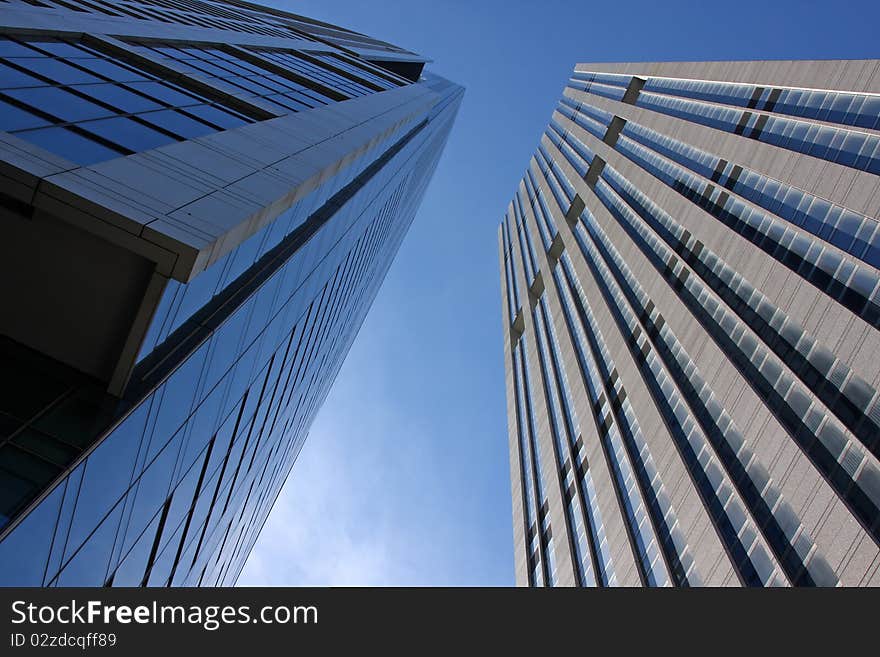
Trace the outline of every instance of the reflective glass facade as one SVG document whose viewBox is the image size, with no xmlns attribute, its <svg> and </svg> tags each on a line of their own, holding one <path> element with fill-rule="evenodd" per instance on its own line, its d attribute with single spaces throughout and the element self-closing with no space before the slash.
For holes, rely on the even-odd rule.
<svg viewBox="0 0 880 657">
<path fill-rule="evenodd" d="M 880 90 L 875 61 L 578 65 L 498 229 L 506 352 L 517 582 L 528 586 L 819 586 L 880 584 L 880 372 L 878 365 L 880 294 L 880 180 L 875 167 Z M 528 390 L 544 392 L 525 405 L 519 398 Z M 539 487 L 534 465 L 543 465 Z"/>
<path fill-rule="evenodd" d="M 382 45 L 362 36 L 364 54 L 340 53 L 329 42 L 346 30 L 233 3 L 188 1 L 139 3 L 31 3 L 21 7 L 20 24 L 44 21 L 54 36 L 43 38 L 2 26 L 3 81 L 0 132 L 11 166 L 29 166 L 14 157 L 63 158 L 57 175 L 98 182 L 130 166 L 152 167 L 159 160 L 193 185 L 192 201 L 157 169 L 155 182 L 142 178 L 114 189 L 124 205 L 100 196 L 108 182 L 79 190 L 69 214 L 51 215 L 38 199 L 5 198 L 4 211 L 44 218 L 49 231 L 75 222 L 77 238 L 147 269 L 146 281 L 128 305 L 134 309 L 119 340 L 125 343 L 113 377 L 71 365 L 79 354 L 66 351 L 67 339 L 25 344 L 19 334 L 0 337 L 3 367 L 0 409 L 0 584 L 38 586 L 224 585 L 234 583 L 417 209 L 447 139 L 463 90 L 427 72 L 415 83 L 370 62 L 366 54 Z M 82 216 L 135 220 L 151 212 L 136 237 L 83 234 L 95 226 Z M 118 37 L 89 35 L 87 21 L 95 13 L 120 17 Z M 84 23 L 67 38 L 51 20 L 64 9 Z M 214 31 L 215 46 L 199 32 L 198 47 L 186 42 L 186 31 L 196 23 Z M 273 51 L 263 59 L 245 26 L 270 30 L 260 45 Z M 168 35 L 147 40 L 134 15 Z M 66 131 L 77 140 L 34 137 L 41 130 Z M 69 104 L 35 93 L 39 90 L 73 97 Z M 203 214 L 197 208 L 213 195 L 220 200 Z M 39 275 L 58 275 L 51 264 L 39 266 Z M 96 125 L 125 120 L 118 132 Z M 140 140 L 140 128 L 163 137 Z M 205 127 L 191 133 L 179 127 L 197 123 Z M 177 260 L 167 263 L 166 250 L 177 249 Z M 23 66 L 21 56 L 41 64 Z"/>
<path fill-rule="evenodd" d="M 0 87 L 1 129 L 80 164 L 88 164 L 242 125 L 251 120 L 219 102 L 214 104 L 204 96 L 105 53 L 74 40 L 17 38 L 1 36 Z"/>
</svg>

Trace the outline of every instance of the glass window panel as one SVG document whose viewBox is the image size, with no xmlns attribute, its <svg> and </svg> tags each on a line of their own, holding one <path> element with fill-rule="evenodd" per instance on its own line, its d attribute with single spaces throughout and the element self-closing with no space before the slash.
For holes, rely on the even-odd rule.
<svg viewBox="0 0 880 657">
<path fill-rule="evenodd" d="M 140 118 L 164 129 L 174 133 L 185 139 L 189 139 L 205 135 L 216 131 L 216 129 L 193 118 L 187 116 L 175 110 L 168 109 L 141 115 Z"/>
<path fill-rule="evenodd" d="M 32 41 L 34 46 L 55 56 L 59 56 L 70 59 L 79 58 L 93 58 L 97 57 L 97 53 L 88 48 L 61 41 Z"/>
<path fill-rule="evenodd" d="M 8 58 L 9 57 L 46 57 L 41 53 L 36 51 L 22 44 L 6 38 L 0 38 L 0 57 Z"/>
<path fill-rule="evenodd" d="M 846 135 L 844 140 L 840 147 L 838 155 L 836 159 L 837 162 L 846 166 L 854 166 L 860 151 L 865 141 L 864 135 L 857 133 L 851 133 Z"/>
<path fill-rule="evenodd" d="M 161 507 L 167 495 L 173 472 L 178 449 L 180 436 L 178 435 L 171 445 L 160 452 L 156 458 L 147 468 L 137 483 L 137 488 L 129 492 L 129 498 L 134 495 L 134 503 L 128 502 L 132 509 L 128 527 L 128 531 L 123 546 L 123 550 L 133 544 L 140 532 L 140 528 L 146 526 Z"/>
<path fill-rule="evenodd" d="M 173 374 L 164 385 L 165 389 L 158 409 L 155 413 L 156 419 L 153 429 L 151 442 L 149 446 L 148 458 L 152 457 L 158 449 L 162 448 L 169 436 L 176 432 L 190 414 L 207 352 L 207 343 L 194 354 L 189 357 Z"/>
<path fill-rule="evenodd" d="M 331 104 L 335 102 L 335 101 L 317 91 L 303 87 L 299 88 L 303 96 L 306 96 L 319 102 L 323 104 Z"/>
<path fill-rule="evenodd" d="M 201 61 L 192 61 L 186 62 L 188 66 L 195 70 L 201 71 L 212 77 L 225 78 L 233 76 L 234 72 L 211 63 L 199 60 Z"/>
<path fill-rule="evenodd" d="M 151 566 L 150 573 L 147 582 L 147 586 L 165 586 L 171 574 L 178 546 L 182 537 L 183 528 L 182 524 L 171 524 L 171 521 L 165 521 L 169 524 L 166 524 L 161 541 L 165 547 L 159 552 Z M 170 538 L 166 535 L 175 527 L 177 528 L 174 534 Z"/>
<path fill-rule="evenodd" d="M 203 100 L 196 96 L 188 94 L 173 88 L 166 84 L 155 81 L 146 81 L 144 82 L 135 82 L 125 85 L 131 88 L 143 93 L 166 104 L 177 107 L 195 104 Z"/>
<path fill-rule="evenodd" d="M 189 56 L 185 54 L 182 50 L 173 47 L 165 46 L 161 46 L 159 47 L 151 47 L 151 49 L 166 57 L 176 59 L 182 59 Z"/>
<path fill-rule="evenodd" d="M 177 53 L 177 57 L 188 59 L 200 59 L 201 50 L 194 48 L 176 48 Z"/>
<path fill-rule="evenodd" d="M 73 131 L 62 127 L 49 127 L 20 133 L 18 136 L 74 162 L 85 165 L 116 158 L 123 155 Z"/>
<path fill-rule="evenodd" d="M 46 112 L 63 120 L 73 122 L 106 117 L 112 115 L 113 112 L 63 89 L 52 87 L 33 88 L 8 90 L 7 94 L 33 107 Z"/>
<path fill-rule="evenodd" d="M 54 491 L 24 519 L 18 529 L 0 543 L 0 576 L 5 586 L 41 586 L 43 576 L 57 522 L 59 509 L 66 486 L 62 484 L 55 487 Z"/>
<path fill-rule="evenodd" d="M 267 94 L 274 90 L 250 78 L 239 77 L 228 81 L 239 87 L 247 90 L 255 94 L 260 95 Z"/>
<path fill-rule="evenodd" d="M 261 79 L 262 82 L 267 85 L 278 91 L 284 92 L 297 91 L 301 90 L 303 87 L 297 83 L 291 82 L 279 76 L 267 72 Z"/>
<path fill-rule="evenodd" d="M 69 543 L 74 546 L 81 544 L 92 530 L 96 519 L 104 516 L 123 494 L 131 482 L 132 476 L 132 466 L 135 462 L 141 443 L 142 435 L 150 403 L 144 403 L 116 428 L 95 450 L 89 457 L 85 466 L 85 473 L 78 494 L 76 507 L 69 531 Z"/>
<path fill-rule="evenodd" d="M 232 69 L 240 71 L 246 75 L 251 75 L 255 74 L 264 75 L 268 74 L 268 70 L 262 67 L 243 60 L 236 59 L 232 60 L 228 60 L 223 63 L 223 66 Z"/>
<path fill-rule="evenodd" d="M 19 70 L 0 63 L 0 89 L 19 88 L 24 87 L 45 86 L 45 82 L 31 76 Z"/>
<path fill-rule="evenodd" d="M 111 513 L 101 524 L 70 560 L 58 577 L 57 584 L 61 586 L 82 586 L 93 585 L 97 582 L 103 582 L 106 577 L 110 556 L 114 547 L 117 532 L 122 515 L 123 505 L 119 503 Z"/>
<path fill-rule="evenodd" d="M 204 453 L 199 461 L 189 466 L 185 476 L 175 488 L 165 525 L 165 533 L 162 541 L 164 545 L 167 541 L 167 535 L 169 528 L 179 527 L 183 522 L 190 509 L 204 460 Z M 176 543 L 174 547 L 176 551 Z"/>
<path fill-rule="evenodd" d="M 174 142 L 174 138 L 153 129 L 126 117 L 115 117 L 96 121 L 92 121 L 82 124 L 82 128 L 135 152 L 144 151 Z"/>
<path fill-rule="evenodd" d="M 349 62 L 349 61 L 333 55 L 320 55 L 320 59 L 344 70 L 351 72 L 360 77 L 370 80 L 386 89 L 392 88 L 395 84 L 367 70 L 359 63 Z"/>
<path fill-rule="evenodd" d="M 283 113 L 286 113 L 290 111 L 299 111 L 310 108 L 294 100 L 292 100 L 281 94 L 269 96 L 261 100 L 275 106 Z"/>
<path fill-rule="evenodd" d="M 224 110 L 218 107 L 210 105 L 199 105 L 187 108 L 187 112 L 212 123 L 225 129 L 237 127 L 248 123 L 243 117 Z"/>
<path fill-rule="evenodd" d="M 303 97 L 302 95 L 294 93 L 287 93 L 289 94 L 284 94 L 280 97 L 287 99 L 287 103 L 294 103 L 294 107 L 298 109 L 310 109 L 319 105 L 320 103 L 308 97 Z"/>
<path fill-rule="evenodd" d="M 103 59 L 94 59 L 88 63 L 89 70 L 93 71 L 98 74 L 116 81 L 117 82 L 133 82 L 141 80 L 146 80 L 147 78 L 139 73 L 129 68 L 118 65 Z"/>
<path fill-rule="evenodd" d="M 80 69 L 53 58 L 47 58 L 37 59 L 9 59 L 10 62 L 50 79 L 57 83 L 66 85 L 91 83 L 100 82 L 100 79 Z"/>
<path fill-rule="evenodd" d="M 78 91 L 115 107 L 125 113 L 137 113 L 161 109 L 163 106 L 145 97 L 114 84 L 102 83 L 96 84 L 77 86 Z"/>
<path fill-rule="evenodd" d="M 114 586 L 140 586 L 145 572 L 147 562 L 155 537 L 159 521 L 158 514 L 137 540 L 137 542 L 125 556 L 115 572 L 113 582 Z"/>
<path fill-rule="evenodd" d="M 31 113 L 10 104 L 0 101 L 0 131 L 4 131 L 9 132 L 13 131 L 39 127 L 49 125 L 49 122 Z"/>
</svg>

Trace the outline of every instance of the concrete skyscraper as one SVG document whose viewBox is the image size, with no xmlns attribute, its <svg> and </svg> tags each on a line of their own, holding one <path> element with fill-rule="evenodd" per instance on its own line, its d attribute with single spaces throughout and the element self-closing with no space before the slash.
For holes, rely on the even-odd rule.
<svg viewBox="0 0 880 657">
<path fill-rule="evenodd" d="M 499 228 L 516 574 L 520 586 L 880 585 L 880 284 L 880 60 L 592 64 L 577 65 Z"/>
<path fill-rule="evenodd" d="M 3 0 L 0 4 L 0 288 L 0 585 L 209 585 L 234 583 L 422 198 L 448 136 L 464 90 L 424 70 L 424 57 L 352 31 L 238 0 Z"/>
</svg>

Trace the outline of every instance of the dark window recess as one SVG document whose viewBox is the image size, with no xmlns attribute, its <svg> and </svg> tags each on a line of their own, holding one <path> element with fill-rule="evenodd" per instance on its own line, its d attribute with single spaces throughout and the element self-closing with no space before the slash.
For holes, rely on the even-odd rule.
<svg viewBox="0 0 880 657">
<path fill-rule="evenodd" d="M 67 468 L 98 435 L 107 422 L 120 407 L 118 400 L 104 393 L 100 383 L 74 369 L 4 337 L 0 337 L 0 358 L 4 365 L 0 373 L 0 531 L 26 506 L 28 502 Z"/>
</svg>

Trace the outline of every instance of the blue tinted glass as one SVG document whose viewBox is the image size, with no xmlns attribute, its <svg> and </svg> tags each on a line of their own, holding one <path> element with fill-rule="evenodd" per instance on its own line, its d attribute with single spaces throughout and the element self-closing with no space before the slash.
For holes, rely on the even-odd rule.
<svg viewBox="0 0 880 657">
<path fill-rule="evenodd" d="M 212 346 L 214 357 L 209 360 L 205 377 L 206 385 L 212 386 L 226 373 L 230 366 L 229 358 L 221 355 L 236 353 L 245 326 L 248 318 L 248 314 L 237 311 L 223 325 L 221 329 L 216 333 L 212 339 L 215 344 Z"/>
<path fill-rule="evenodd" d="M 77 586 L 96 585 L 105 581 L 110 557 L 112 552 L 124 505 L 120 503 L 114 509 L 109 516 L 105 519 L 64 568 L 58 578 L 57 585 L 64 586 Z"/>
<path fill-rule="evenodd" d="M 255 94 L 260 95 L 272 92 L 273 89 L 257 82 L 255 79 L 238 77 L 234 79 L 232 83 L 239 87 L 250 91 Z"/>
<path fill-rule="evenodd" d="M 246 71 L 252 74 L 267 75 L 267 69 L 243 60 L 235 59 L 234 61 L 225 63 L 224 66 L 233 66 L 236 70 Z M 228 54 L 227 57 L 231 57 Z"/>
<path fill-rule="evenodd" d="M 194 278 L 183 290 L 183 298 L 178 310 L 175 325 L 183 322 L 212 298 L 215 292 L 221 271 L 219 267 L 212 266 Z"/>
<path fill-rule="evenodd" d="M 41 586 L 50 546 L 57 522 L 59 509 L 66 485 L 62 484 L 55 487 L 53 492 L 22 521 L 17 530 L 0 543 L 0 580 L 6 586 Z"/>
<path fill-rule="evenodd" d="M 251 76 L 255 74 L 266 76 L 271 75 L 264 69 L 249 65 L 245 62 L 239 61 L 222 61 L 220 65 L 229 70 L 239 75 L 247 76 Z"/>
<path fill-rule="evenodd" d="M 85 63 L 89 70 L 118 82 L 127 82 L 148 80 L 145 76 L 132 70 L 103 59 L 96 58 Z"/>
<path fill-rule="evenodd" d="M 203 61 L 190 61 L 185 64 L 194 70 L 203 72 L 209 76 L 223 78 L 230 77 L 233 73 L 212 63 Z"/>
<path fill-rule="evenodd" d="M 0 38 L 0 57 L 8 58 L 9 57 L 43 57 L 46 56 L 24 45 L 6 38 Z"/>
<path fill-rule="evenodd" d="M 151 551 L 159 521 L 158 515 L 143 532 L 135 545 L 127 553 L 123 553 L 122 560 L 114 574 L 113 586 L 140 586 L 146 569 L 146 565 Z"/>
<path fill-rule="evenodd" d="M 159 47 L 151 47 L 151 49 L 162 55 L 166 57 L 173 58 L 184 58 L 185 54 L 180 50 L 176 48 L 165 46 L 161 46 Z"/>
<path fill-rule="evenodd" d="M 292 87 L 283 84 L 279 78 L 267 74 L 259 78 L 260 83 L 274 91 L 283 92 L 287 92 L 292 90 Z"/>
<path fill-rule="evenodd" d="M 203 123 L 174 110 L 163 110 L 156 112 L 152 112 L 142 115 L 141 118 L 162 128 L 170 131 L 186 139 L 194 138 L 217 131 L 216 129 Z"/>
<path fill-rule="evenodd" d="M 82 124 L 82 128 L 87 130 L 135 152 L 143 151 L 158 147 L 176 141 L 173 137 L 166 135 L 126 117 L 115 117 L 96 121 L 92 121 Z"/>
<path fill-rule="evenodd" d="M 138 482 L 137 487 L 133 492 L 129 492 L 129 496 L 135 495 L 134 502 L 129 520 L 128 531 L 124 544 L 124 549 L 132 544 L 140 532 L 140 528 L 145 526 L 161 507 L 167 495 L 176 460 L 179 443 L 179 435 L 172 445 L 160 452 L 157 458 L 151 463 Z"/>
<path fill-rule="evenodd" d="M 181 426 L 190 414 L 208 349 L 207 343 L 200 347 L 198 351 L 190 356 L 174 373 L 165 384 L 157 411 L 148 452 L 148 459 L 152 457 Z"/>
<path fill-rule="evenodd" d="M 309 109 L 319 104 L 315 101 L 311 99 L 304 99 L 296 93 L 289 93 L 278 96 L 274 96 L 275 102 L 283 103 L 288 106 L 292 105 L 293 109 L 300 110 Z M 283 98 L 284 100 L 279 100 L 279 98 Z"/>
<path fill-rule="evenodd" d="M 173 492 L 172 500 L 166 520 L 162 544 L 166 543 L 169 528 L 176 528 L 181 525 L 192 504 L 204 458 L 202 454 L 202 459 L 191 465 L 183 478 Z"/>
<path fill-rule="evenodd" d="M 68 59 L 79 58 L 94 58 L 98 55 L 93 51 L 82 46 L 77 46 L 67 42 L 54 41 L 50 42 L 30 41 L 34 46 L 55 56 L 60 56 Z"/>
<path fill-rule="evenodd" d="M 304 87 L 300 89 L 300 93 L 304 96 L 306 96 L 316 100 L 324 104 L 330 104 L 334 102 L 333 100 L 326 96 L 314 90 L 305 88 Z"/>
<path fill-rule="evenodd" d="M 143 341 L 140 352 L 138 356 L 138 361 L 142 360 L 145 356 L 151 352 L 162 336 L 163 329 L 176 297 L 181 288 L 181 283 L 171 280 L 167 285 L 162 295 L 160 303 L 155 312 L 146 336 Z"/>
<path fill-rule="evenodd" d="M 189 467 L 196 458 L 197 454 L 204 449 L 214 434 L 220 419 L 221 404 L 225 399 L 227 388 L 228 379 L 223 379 L 223 384 L 214 387 L 209 396 L 201 404 L 188 422 L 187 430 L 188 436 L 186 441 L 184 454 L 181 460 L 182 467 Z"/>
<path fill-rule="evenodd" d="M 66 488 L 58 515 L 58 523 L 55 534 L 59 537 L 66 535 L 69 528 L 84 468 L 82 463 L 67 478 Z M 66 541 L 59 540 L 53 542 L 48 559 L 46 581 L 52 580 L 61 566 Z"/>
<path fill-rule="evenodd" d="M 44 86 L 45 82 L 42 81 L 14 68 L 0 64 L 0 89 L 40 86 Z"/>
<path fill-rule="evenodd" d="M 174 563 L 174 559 L 177 553 L 177 547 L 180 542 L 183 530 L 182 522 L 177 525 L 171 525 L 166 521 L 161 542 L 168 545 L 159 552 L 151 566 L 149 577 L 147 584 L 149 586 L 165 586 L 169 577 Z M 168 535 L 176 526 L 176 532 L 169 539 Z"/>
<path fill-rule="evenodd" d="M 110 116 L 113 112 L 60 88 L 52 87 L 39 87 L 41 88 L 18 89 L 9 90 L 6 94 L 34 107 L 66 121 L 74 122 Z"/>
<path fill-rule="evenodd" d="M 160 109 L 162 106 L 142 96 L 127 90 L 117 85 L 106 83 L 77 86 L 77 90 L 103 102 L 111 105 L 126 113 L 137 113 Z"/>
<path fill-rule="evenodd" d="M 141 444 L 141 440 L 150 404 L 144 402 L 112 432 L 88 458 L 85 465 L 84 474 L 78 493 L 76 507 L 69 531 L 69 542 L 75 546 L 80 544 L 94 527 L 95 519 L 103 517 L 123 494 L 131 482 L 133 467 Z"/>
<path fill-rule="evenodd" d="M 268 96 L 260 99 L 264 105 L 280 114 L 286 114 L 292 111 L 296 111 L 296 106 L 293 101 L 290 101 L 280 95 L 275 96 Z"/>
<path fill-rule="evenodd" d="M 177 107 L 199 103 L 201 99 L 192 95 L 176 90 L 165 84 L 154 81 L 146 81 L 144 82 L 136 82 L 126 85 L 151 97 L 169 105 Z"/>
<path fill-rule="evenodd" d="M 158 527 L 159 519 L 158 514 L 140 535 L 136 543 L 130 550 L 123 551 L 119 565 L 114 574 L 113 586 L 140 586 L 145 573 L 146 567 Z"/>
<path fill-rule="evenodd" d="M 197 583 L 206 564 L 205 582 L 230 581 L 243 558 L 228 568 L 226 559 L 250 539 L 246 532 L 272 496 L 286 471 L 286 462 L 302 443 L 302 426 L 323 395 L 323 386 L 310 388 L 321 376 L 335 340 L 337 321 L 346 321 L 357 288 L 356 259 L 344 260 L 347 241 L 357 239 L 365 226 L 352 227 L 356 216 L 340 213 L 297 259 L 274 276 L 238 309 L 243 312 L 220 324 L 212 341 L 203 368 L 214 383 L 223 371 L 229 371 L 205 401 L 198 405 L 209 389 L 195 364 L 171 373 L 144 421 L 151 445 L 141 444 L 141 432 L 127 418 L 121 426 L 133 429 L 127 436 L 116 429 L 77 471 L 84 474 L 81 482 L 71 477 L 57 534 L 71 540 L 57 540 L 51 558 L 50 579 L 72 557 L 59 582 L 99 584 L 123 562 L 114 583 L 140 585 L 157 531 L 163 503 L 173 491 L 150 582 L 164 584 L 180 544 L 184 549 L 174 582 Z M 300 223 L 313 207 L 352 177 L 347 171 L 277 219 L 278 232 L 265 229 L 255 236 L 256 255 L 280 239 L 289 225 Z M 295 336 L 289 362 L 280 350 L 271 369 L 268 364 L 270 353 L 281 345 L 285 328 L 301 315 L 317 294 L 314 311 Z M 175 283 L 180 294 L 157 312 L 157 322 L 188 314 L 190 283 L 185 286 Z M 303 278 L 299 273 L 305 266 L 316 274 L 265 329 L 263 338 L 256 335 L 277 310 L 273 297 L 287 298 Z M 239 401 L 249 387 L 248 404 L 227 469 L 220 475 L 238 415 Z M 181 530 L 205 459 L 210 463 L 189 531 Z M 225 277 L 227 264 L 239 270 L 256 256 L 220 259 L 215 277 Z M 214 292 L 211 285 L 192 285 L 194 306 Z M 368 259 L 380 222 L 370 238 L 363 238 L 361 256 Z M 125 492 L 128 479 L 146 468 L 147 472 L 130 493 Z M 224 425 L 208 460 L 206 450 L 217 424 Z M 247 340 L 256 340 L 235 366 L 248 324 Z M 194 413 L 184 428 L 173 430 L 188 411 L 190 396 Z M 288 375 L 298 388 L 281 404 Z M 378 176 L 373 183 L 383 190 L 391 175 Z M 119 527 L 109 553 L 106 548 L 113 525 Z M 219 482 L 218 506 L 213 514 L 208 514 Z M 341 238 L 338 252 L 327 254 L 327 248 Z M 108 512 L 115 515 L 105 526 L 100 522 Z M 364 206 L 367 194 L 357 199 L 358 209 Z M 120 525 L 115 516 L 118 507 L 123 508 Z M 296 426 L 296 441 L 286 427 Z M 274 427 L 275 410 L 283 409 Z M 73 130 L 89 130 L 88 122 Z M 122 122 L 97 120 L 112 126 Z M 208 529 L 201 542 L 203 525 Z"/>
<path fill-rule="evenodd" d="M 182 58 L 189 59 L 199 59 L 200 57 L 201 51 L 197 49 L 193 48 L 177 48 L 178 56 Z"/>
<path fill-rule="evenodd" d="M 58 60 L 46 57 L 39 59 L 9 59 L 11 63 L 24 67 L 36 74 L 46 77 L 57 83 L 67 85 L 100 82 L 100 79 L 80 69 Z"/>
<path fill-rule="evenodd" d="M 25 129 L 49 125 L 49 122 L 37 116 L 10 104 L 0 101 L 0 131 L 4 131 L 8 132 Z"/>
<path fill-rule="evenodd" d="M 18 136 L 76 163 L 86 165 L 119 157 L 123 154 L 95 142 L 66 128 L 58 127 L 50 127 L 18 133 Z"/>
<path fill-rule="evenodd" d="M 222 128 L 227 129 L 237 127 L 248 123 L 245 119 L 239 116 L 215 106 L 207 105 L 199 105 L 187 108 L 187 112 L 212 123 Z"/>
</svg>

